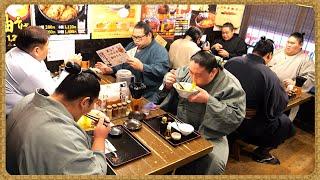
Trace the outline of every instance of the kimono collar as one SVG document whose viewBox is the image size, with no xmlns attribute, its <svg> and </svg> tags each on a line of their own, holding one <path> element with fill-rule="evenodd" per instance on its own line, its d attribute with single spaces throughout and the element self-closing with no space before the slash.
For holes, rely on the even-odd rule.
<svg viewBox="0 0 320 180">
<path fill-rule="evenodd" d="M 73 120 L 74 119 L 72 115 L 70 113 L 65 107 L 63 104 L 50 98 L 48 93 L 43 89 L 37 89 L 34 96 L 33 103 L 40 107 L 51 107 L 47 110 L 55 112 L 59 112 L 65 115 L 71 119 Z M 72 123 L 74 123 L 73 121 Z"/>
<path fill-rule="evenodd" d="M 204 89 L 209 92 L 212 88 L 216 86 L 217 87 L 218 87 L 225 77 L 226 75 L 223 68 L 222 71 L 220 68 L 219 71 L 216 75 L 211 82 L 208 82 L 210 83 L 202 87 Z"/>
</svg>

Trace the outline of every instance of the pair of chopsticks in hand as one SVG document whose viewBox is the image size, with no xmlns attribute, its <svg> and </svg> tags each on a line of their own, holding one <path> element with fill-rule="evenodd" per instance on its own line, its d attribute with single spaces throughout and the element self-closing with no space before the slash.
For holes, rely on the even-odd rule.
<svg viewBox="0 0 320 180">
<path fill-rule="evenodd" d="M 99 122 L 99 118 L 95 116 L 88 114 L 83 115 L 85 116 L 97 123 Z M 110 122 L 109 122 L 105 120 L 104 119 L 103 126 L 104 124 L 107 128 L 108 126 Z"/>
</svg>

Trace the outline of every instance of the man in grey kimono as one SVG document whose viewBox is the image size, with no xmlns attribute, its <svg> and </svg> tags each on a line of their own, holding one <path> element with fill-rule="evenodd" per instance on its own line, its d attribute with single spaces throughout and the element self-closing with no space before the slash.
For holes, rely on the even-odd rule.
<svg viewBox="0 0 320 180">
<path fill-rule="evenodd" d="M 89 175 L 94 174 L 106 174 L 107 170 L 106 158 L 104 153 L 105 147 L 105 139 L 110 130 L 110 126 L 103 126 L 104 118 L 100 119 L 94 130 L 94 137 L 91 146 L 91 140 L 83 129 L 79 127 L 76 122 L 82 115 L 90 112 L 98 98 L 100 87 L 99 81 L 93 72 L 89 72 L 81 71 L 81 67 L 76 64 L 69 66 L 67 62 L 66 70 L 70 73 L 50 96 L 45 90 L 39 88 L 36 92 L 25 97 L 14 107 L 8 117 L 6 125 L 6 165 L 7 171 L 11 174 L 20 174 L 39 175 L 48 174 L 52 175 L 65 174 L 85 174 Z"/>
<path fill-rule="evenodd" d="M 214 146 L 213 151 L 207 155 L 188 164 L 176 170 L 176 174 L 223 174 L 227 162 L 229 151 L 226 135 L 234 131 L 240 124 L 245 115 L 245 93 L 237 79 L 230 73 L 221 67 L 217 62 L 215 56 L 208 51 L 200 51 L 191 57 L 191 61 L 189 65 L 167 73 L 164 80 L 166 89 L 169 89 L 173 87 L 173 83 L 177 81 L 192 82 L 192 81 L 196 83 L 199 93 L 190 96 L 186 99 L 179 97 L 177 112 L 177 116 L 186 123 L 193 125 L 195 129 L 199 131 L 203 137 L 213 142 Z"/>
</svg>

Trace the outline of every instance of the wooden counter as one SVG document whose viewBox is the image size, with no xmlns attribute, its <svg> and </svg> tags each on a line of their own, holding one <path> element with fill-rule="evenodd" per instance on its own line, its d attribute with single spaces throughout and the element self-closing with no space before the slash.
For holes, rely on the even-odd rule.
<svg viewBox="0 0 320 180">
<path fill-rule="evenodd" d="M 303 93 L 302 91 L 301 96 L 295 98 L 289 99 L 288 105 L 287 106 L 285 110 L 285 111 L 289 110 L 294 107 L 306 102 L 307 101 L 312 100 L 310 99 L 314 96 L 312 94 L 304 92 Z"/>
<path fill-rule="evenodd" d="M 151 129 L 143 123 L 142 127 L 139 131 L 131 133 L 136 137 L 145 145 L 151 150 L 151 154 L 137 160 L 135 160 L 126 164 L 112 169 L 116 175 L 123 175 L 125 176 L 134 175 L 164 174 L 173 170 L 186 164 L 211 152 L 213 148 L 213 144 L 202 137 L 191 141 L 176 147 L 171 146 L 170 144 L 163 139 Z M 111 76 L 99 75 L 102 79 L 101 84 L 115 82 Z M 149 118 L 164 114 L 164 111 L 160 109 L 151 111 L 147 118 Z M 115 124 L 123 124 L 123 121 L 128 118 L 115 119 L 117 120 L 111 121 Z M 145 103 L 147 102 L 145 99 Z"/>
</svg>

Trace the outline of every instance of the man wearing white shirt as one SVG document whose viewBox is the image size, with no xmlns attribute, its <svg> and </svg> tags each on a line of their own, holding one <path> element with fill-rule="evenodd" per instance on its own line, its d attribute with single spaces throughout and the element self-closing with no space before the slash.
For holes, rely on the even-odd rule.
<svg viewBox="0 0 320 180">
<path fill-rule="evenodd" d="M 16 103 L 25 96 L 29 94 L 34 92 L 37 88 L 41 88 L 45 89 L 48 93 L 52 94 L 55 88 L 59 85 L 61 81 L 66 75 L 60 76 L 60 79 L 56 81 L 52 78 L 50 72 L 45 65 L 44 60 L 48 53 L 48 42 L 49 35 L 47 31 L 39 27 L 35 26 L 29 26 L 19 32 L 16 42 L 16 47 L 12 49 L 6 53 L 5 62 L 6 79 L 5 80 L 6 102 L 6 115 L 10 112 Z"/>
</svg>

